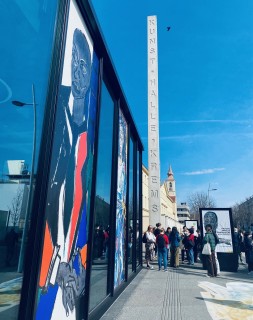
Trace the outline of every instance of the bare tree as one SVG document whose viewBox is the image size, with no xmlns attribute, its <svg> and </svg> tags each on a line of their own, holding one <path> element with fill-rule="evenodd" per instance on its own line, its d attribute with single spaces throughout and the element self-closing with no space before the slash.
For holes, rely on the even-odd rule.
<svg viewBox="0 0 253 320">
<path fill-rule="evenodd" d="M 10 220 L 12 224 L 14 227 L 18 224 L 20 216 L 21 207 L 23 198 L 23 190 L 20 188 L 18 188 L 15 196 L 12 201 L 10 207 L 9 205 L 10 216 Z"/>
<path fill-rule="evenodd" d="M 234 226 L 236 226 L 239 228 L 243 228 L 241 229 L 247 228 L 250 226 L 253 220 L 253 199 L 251 196 L 250 198 L 246 198 L 244 202 L 240 203 L 236 203 L 232 208 L 233 220 Z"/>
<path fill-rule="evenodd" d="M 197 193 L 192 193 L 188 198 L 188 204 L 190 208 L 191 218 L 194 220 L 198 220 L 198 222 L 200 218 L 199 215 L 199 208 L 203 208 L 216 207 L 216 205 L 215 201 L 212 197 L 208 197 L 208 196 L 206 193 L 202 192 L 195 192 Z"/>
</svg>

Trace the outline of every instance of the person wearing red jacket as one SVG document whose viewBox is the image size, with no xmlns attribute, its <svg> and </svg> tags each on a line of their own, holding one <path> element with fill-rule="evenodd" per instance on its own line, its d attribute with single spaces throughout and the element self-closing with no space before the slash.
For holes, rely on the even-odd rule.
<svg viewBox="0 0 253 320">
<path fill-rule="evenodd" d="M 190 233 L 188 237 L 187 238 L 186 247 L 187 245 L 188 253 L 188 257 L 189 261 L 188 264 L 193 265 L 194 265 L 194 254 L 193 249 L 195 244 L 194 239 L 194 230 L 195 229 L 191 228 L 189 230 Z"/>
<path fill-rule="evenodd" d="M 164 228 L 161 228 L 160 235 L 159 233 L 156 237 L 156 241 L 158 253 L 158 264 L 159 270 L 160 272 L 162 265 L 162 261 L 164 265 L 164 270 L 165 272 L 168 271 L 167 266 L 168 261 L 167 258 L 167 247 L 169 243 L 169 241 L 167 235 L 164 234 Z"/>
</svg>

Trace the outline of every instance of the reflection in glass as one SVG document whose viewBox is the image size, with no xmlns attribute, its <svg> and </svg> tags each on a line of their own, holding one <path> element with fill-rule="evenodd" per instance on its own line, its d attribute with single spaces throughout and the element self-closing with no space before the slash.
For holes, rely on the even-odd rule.
<svg viewBox="0 0 253 320">
<path fill-rule="evenodd" d="M 25 217 L 22 237 L 19 257 L 18 268 L 18 272 L 22 272 L 23 271 L 24 259 L 24 255 L 26 248 L 26 242 L 28 230 L 29 225 L 32 201 L 33 197 L 34 185 L 34 166 L 35 162 L 36 146 L 37 117 L 36 112 L 36 108 L 35 88 L 33 83 L 32 86 L 32 103 L 30 103 L 19 101 L 15 101 L 17 100 L 12 101 L 12 104 L 18 107 L 31 106 L 33 107 L 33 119 L 34 117 L 33 126 L 33 145 L 32 150 L 31 169 L 29 183 L 29 192 L 27 202 L 27 208 Z"/>
<path fill-rule="evenodd" d="M 96 181 L 96 192 L 94 218 L 92 265 L 90 291 L 90 302 L 89 309 L 91 310 L 106 297 L 108 293 L 107 284 L 108 264 L 108 260 L 110 228 L 110 205 L 111 181 L 112 159 L 112 145 L 113 125 L 114 103 L 104 83 L 103 82 L 102 89 L 101 107 L 100 116 L 99 130 L 97 174 Z"/>
<path fill-rule="evenodd" d="M 52 48 L 57 1 L 48 1 L 46 7 L 43 1 L 35 0 L 30 3 L 26 1 L 16 1 L 2 0 L 0 6 L 1 36 L 0 49 L 1 53 L 0 68 L 1 72 L 0 79 L 0 125 L 1 129 L 0 138 L 0 271 L 1 301 L 6 302 L 0 307 L 0 319 L 15 319 L 18 315 L 18 308 L 22 283 L 22 266 L 24 251 L 20 257 L 20 250 L 23 234 L 25 219 L 27 215 L 31 217 L 31 212 L 27 212 L 30 186 L 35 186 L 36 180 L 38 152 L 39 148 L 46 96 Z M 32 102 L 31 87 L 33 82 L 36 88 L 36 98 L 38 106 L 37 120 L 37 145 L 34 164 L 34 180 L 31 175 L 32 169 L 33 142 L 34 124 L 34 111 L 32 107 L 17 108 L 10 102 L 14 100 L 28 103 Z M 21 266 L 18 271 L 19 261 Z"/>
</svg>

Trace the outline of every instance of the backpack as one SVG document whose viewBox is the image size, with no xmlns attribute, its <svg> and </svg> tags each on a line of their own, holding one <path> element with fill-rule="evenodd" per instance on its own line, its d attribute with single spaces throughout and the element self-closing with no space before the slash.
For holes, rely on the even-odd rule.
<svg viewBox="0 0 253 320">
<path fill-rule="evenodd" d="M 147 243 L 146 231 L 143 235 L 142 240 L 143 243 Z"/>
<path fill-rule="evenodd" d="M 163 249 L 165 246 L 165 240 L 163 235 L 158 235 L 157 241 L 157 245 L 159 249 Z"/>
<path fill-rule="evenodd" d="M 195 244 L 194 241 L 190 240 L 189 241 L 189 237 L 187 237 L 187 241 L 186 244 L 185 244 L 188 249 L 189 249 L 193 248 Z"/>
</svg>

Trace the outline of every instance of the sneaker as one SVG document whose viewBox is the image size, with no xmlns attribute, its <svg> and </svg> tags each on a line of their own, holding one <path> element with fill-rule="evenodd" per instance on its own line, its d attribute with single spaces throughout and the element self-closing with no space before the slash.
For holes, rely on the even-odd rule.
<svg viewBox="0 0 253 320">
<path fill-rule="evenodd" d="M 248 274 L 252 274 L 253 272 L 253 271 L 249 271 L 251 272 L 248 272 Z"/>
<path fill-rule="evenodd" d="M 210 278 L 210 277 L 207 273 L 205 276 L 209 278 Z"/>
<path fill-rule="evenodd" d="M 158 271 L 162 270 L 160 269 L 159 267 Z"/>
<path fill-rule="evenodd" d="M 154 269 L 153 266 L 150 266 L 150 269 L 153 270 Z"/>
<path fill-rule="evenodd" d="M 164 272 L 168 272 L 168 269 L 164 269 Z"/>
</svg>

